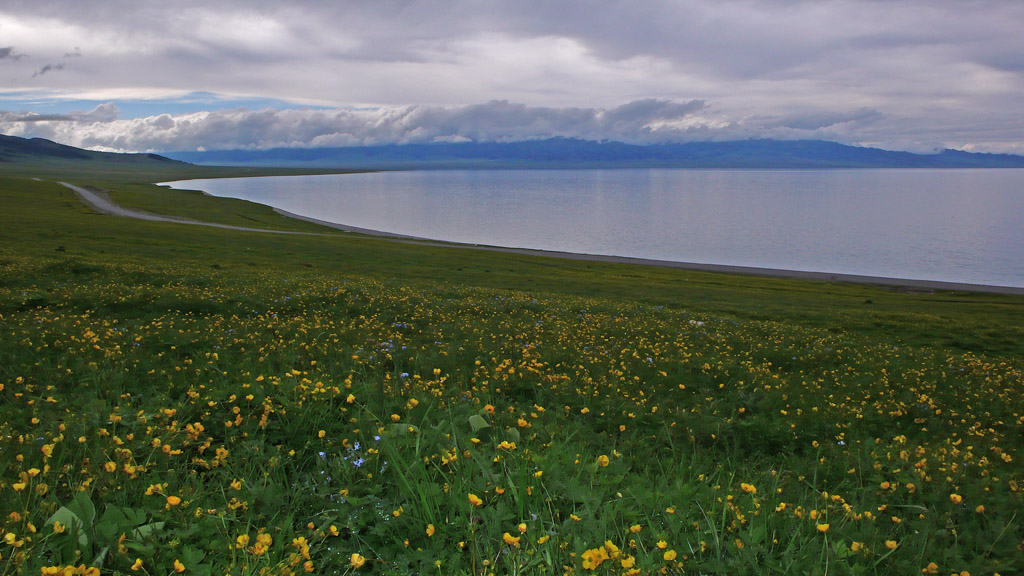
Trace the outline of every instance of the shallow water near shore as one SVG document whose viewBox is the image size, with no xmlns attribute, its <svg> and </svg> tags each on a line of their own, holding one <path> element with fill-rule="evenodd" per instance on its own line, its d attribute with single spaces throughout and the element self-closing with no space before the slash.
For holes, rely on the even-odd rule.
<svg viewBox="0 0 1024 576">
<path fill-rule="evenodd" d="M 254 201 L 303 216 L 360 228 L 453 242 L 687 262 L 1005 286 L 1024 286 L 1024 170 L 822 170 L 818 171 L 644 170 L 549 170 L 417 171 L 315 176 L 198 180 L 170 183 L 175 188 L 200 189 L 212 195 Z"/>
</svg>

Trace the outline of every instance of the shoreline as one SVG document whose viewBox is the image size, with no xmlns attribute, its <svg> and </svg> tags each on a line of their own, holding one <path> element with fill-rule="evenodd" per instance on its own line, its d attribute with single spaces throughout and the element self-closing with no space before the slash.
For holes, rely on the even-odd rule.
<svg viewBox="0 0 1024 576">
<path fill-rule="evenodd" d="M 449 242 L 339 224 L 300 215 L 277 208 L 272 208 L 275 212 L 285 217 L 301 220 L 345 232 L 426 245 L 556 258 L 567 260 L 660 267 L 705 272 L 743 275 L 770 278 L 778 278 L 825 282 L 837 282 L 889 287 L 911 291 L 933 292 L 938 291 L 987 293 L 1013 295 L 1024 295 L 1024 287 L 1006 286 L 897 278 L 865 275 L 766 268 L 731 265 L 697 263 L 641 258 L 567 252 Z"/>
<path fill-rule="evenodd" d="M 823 282 L 835 282 L 886 287 L 908 291 L 933 292 L 937 291 L 982 293 L 1010 295 L 1024 295 L 1024 287 L 1020 287 L 908 279 L 850 274 L 777 269 L 730 265 L 695 263 L 617 256 L 577 253 L 448 242 L 339 224 L 296 214 L 270 206 L 275 213 L 285 217 L 300 220 L 343 232 L 414 244 L 535 256 L 578 261 L 658 267 L 703 272 Z M 57 182 L 73 191 L 89 206 L 104 214 L 153 221 L 204 226 L 250 232 L 315 236 L 322 235 L 316 233 L 252 228 L 190 220 L 126 209 L 91 191 L 66 182 Z"/>
</svg>

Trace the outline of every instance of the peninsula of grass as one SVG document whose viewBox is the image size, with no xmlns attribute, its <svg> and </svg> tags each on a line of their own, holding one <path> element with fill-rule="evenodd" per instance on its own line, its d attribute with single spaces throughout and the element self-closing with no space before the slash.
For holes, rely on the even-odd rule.
<svg viewBox="0 0 1024 576">
<path fill-rule="evenodd" d="M 158 188 L 153 182 L 240 172 L 184 166 L 111 170 L 22 165 L 0 171 L 0 574 L 439 574 L 1018 574 L 1024 572 L 1022 500 L 1024 477 L 1024 296 L 917 291 L 566 260 L 363 237 L 284 218 L 259 205 Z M 98 188 L 126 207 L 248 227 L 315 232 L 311 235 L 281 235 L 127 219 L 94 213 L 57 180 Z"/>
</svg>

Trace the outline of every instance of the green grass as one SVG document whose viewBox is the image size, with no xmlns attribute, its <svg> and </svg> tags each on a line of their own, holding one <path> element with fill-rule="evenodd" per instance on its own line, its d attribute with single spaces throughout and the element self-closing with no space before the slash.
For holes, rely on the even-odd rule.
<svg viewBox="0 0 1024 576">
<path fill-rule="evenodd" d="M 609 574 L 642 573 L 919 574 L 933 562 L 938 573 L 1009 574 L 1022 572 L 1020 515 L 1022 478 L 1024 297 L 974 293 L 918 293 L 868 286 L 749 277 L 555 259 L 360 237 L 287 220 L 258 205 L 160 189 L 147 183 L 181 178 L 172 172 L 85 173 L 52 166 L 0 176 L 0 459 L 0 573 L 40 574 L 44 567 L 94 565 L 109 573 L 167 574 L 178 566 L 193 574 L 375 573 L 380 574 Z M 94 214 L 52 178 L 101 187 L 122 204 L 201 220 L 323 233 L 316 236 L 275 235 L 130 220 Z M 188 176 L 231 175 L 232 170 L 189 168 Z"/>
</svg>

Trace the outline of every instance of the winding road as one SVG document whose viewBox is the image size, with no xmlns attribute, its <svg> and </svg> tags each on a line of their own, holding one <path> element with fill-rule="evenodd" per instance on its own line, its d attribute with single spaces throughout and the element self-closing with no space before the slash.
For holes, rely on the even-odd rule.
<svg viewBox="0 0 1024 576">
<path fill-rule="evenodd" d="M 150 221 L 166 222 L 184 224 L 195 225 L 242 231 L 297 235 L 324 235 L 319 233 L 273 230 L 238 226 L 206 222 L 151 213 L 123 208 L 101 195 L 82 187 L 65 182 L 58 183 L 70 189 L 80 196 L 84 202 L 94 209 L 104 214 Z"/>
</svg>

